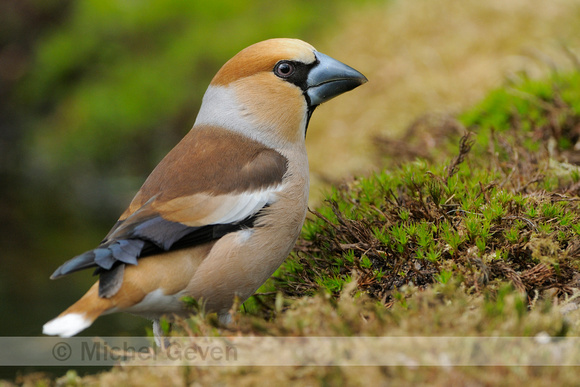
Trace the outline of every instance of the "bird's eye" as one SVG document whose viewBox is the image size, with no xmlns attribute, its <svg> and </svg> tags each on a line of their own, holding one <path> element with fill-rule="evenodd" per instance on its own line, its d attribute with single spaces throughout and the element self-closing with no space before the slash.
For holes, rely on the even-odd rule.
<svg viewBox="0 0 580 387">
<path fill-rule="evenodd" d="M 294 72 L 295 70 L 295 66 L 291 62 L 283 61 L 278 63 L 277 63 L 274 69 L 274 72 L 278 77 L 283 78 L 287 78 L 291 76 Z"/>
</svg>

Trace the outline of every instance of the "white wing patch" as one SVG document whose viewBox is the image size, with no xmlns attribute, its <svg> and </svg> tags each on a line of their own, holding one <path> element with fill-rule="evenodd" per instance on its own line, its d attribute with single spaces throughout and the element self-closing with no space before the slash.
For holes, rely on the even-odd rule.
<svg viewBox="0 0 580 387">
<path fill-rule="evenodd" d="M 277 194 L 285 188 L 284 183 L 279 185 L 255 191 L 249 192 L 235 193 L 223 195 L 195 194 L 190 196 L 177 198 L 164 203 L 153 203 L 153 208 L 165 219 L 173 222 L 177 222 L 192 227 L 200 227 L 208 225 L 223 224 L 228 224 L 240 222 L 254 215 L 264 207 L 277 201 Z"/>
<path fill-rule="evenodd" d="M 239 222 L 255 214 L 265 206 L 274 203 L 277 199 L 276 193 L 282 190 L 283 185 L 279 185 L 269 189 L 248 193 L 243 193 L 236 195 L 224 195 L 224 208 L 229 207 L 227 212 L 221 217 L 212 222 L 212 224 L 226 224 Z"/>
<path fill-rule="evenodd" d="M 231 203 L 231 208 L 226 215 L 214 222 L 220 224 L 227 224 L 241 221 L 255 214 L 266 205 L 273 203 L 276 199 L 274 192 L 263 191 L 255 193 L 245 193 L 238 195 L 235 201 Z"/>
</svg>

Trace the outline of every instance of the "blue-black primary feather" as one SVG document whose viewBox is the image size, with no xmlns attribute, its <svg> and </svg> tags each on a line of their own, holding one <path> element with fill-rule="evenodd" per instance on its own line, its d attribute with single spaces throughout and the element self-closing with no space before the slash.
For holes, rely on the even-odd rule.
<svg viewBox="0 0 580 387">
<path fill-rule="evenodd" d="M 160 217 L 150 219 L 123 233 L 126 239 L 105 240 L 95 249 L 88 251 L 73 258 L 62 265 L 52 274 L 51 278 L 53 279 L 87 268 L 96 267 L 95 274 L 100 274 L 106 271 L 114 269 L 118 264 L 138 264 L 138 259 L 149 256 L 203 244 L 220 238 L 229 233 L 253 227 L 259 213 L 241 222 L 229 224 L 218 224 L 199 227 L 191 227 L 178 223 L 168 221 Z"/>
</svg>

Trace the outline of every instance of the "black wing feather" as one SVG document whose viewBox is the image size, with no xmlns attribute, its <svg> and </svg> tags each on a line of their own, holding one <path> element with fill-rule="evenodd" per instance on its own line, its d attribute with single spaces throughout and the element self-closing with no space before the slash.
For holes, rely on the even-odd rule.
<svg viewBox="0 0 580 387">
<path fill-rule="evenodd" d="M 96 267 L 95 274 L 100 274 L 113 269 L 120 263 L 137 265 L 137 259 L 149 256 L 203 244 L 220 238 L 229 233 L 252 227 L 260 212 L 240 222 L 229 224 L 218 224 L 199 227 L 191 227 L 178 223 L 168 221 L 162 218 L 147 223 L 149 227 L 136 227 L 127 235 L 127 239 L 104 241 L 98 248 L 86 252 L 69 260 L 62 265 L 52 274 L 51 280 L 87 268 Z M 152 229 L 172 230 L 173 234 L 168 234 L 164 230 L 161 234 Z M 158 239 L 162 235 L 166 235 L 167 239 Z M 171 243 L 166 242 L 171 239 Z"/>
</svg>

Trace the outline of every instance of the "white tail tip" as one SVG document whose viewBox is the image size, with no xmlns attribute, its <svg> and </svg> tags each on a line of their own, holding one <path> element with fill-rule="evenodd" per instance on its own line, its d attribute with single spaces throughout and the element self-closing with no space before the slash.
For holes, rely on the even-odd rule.
<svg viewBox="0 0 580 387">
<path fill-rule="evenodd" d="M 46 323 L 43 327 L 43 333 L 47 335 L 57 335 L 63 337 L 70 337 L 75 335 L 90 326 L 92 322 L 84 317 L 83 315 L 76 313 L 71 313 L 60 317 L 58 317 Z"/>
</svg>

